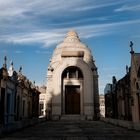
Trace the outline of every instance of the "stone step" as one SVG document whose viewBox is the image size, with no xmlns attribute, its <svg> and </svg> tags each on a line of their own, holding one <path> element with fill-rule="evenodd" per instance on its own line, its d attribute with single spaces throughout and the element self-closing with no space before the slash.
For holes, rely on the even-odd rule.
<svg viewBox="0 0 140 140">
<path fill-rule="evenodd" d="M 67 120 L 76 121 L 85 120 L 85 116 L 77 115 L 63 115 L 62 117 L 61 115 L 61 120 L 64 120 L 69 121 Z"/>
</svg>

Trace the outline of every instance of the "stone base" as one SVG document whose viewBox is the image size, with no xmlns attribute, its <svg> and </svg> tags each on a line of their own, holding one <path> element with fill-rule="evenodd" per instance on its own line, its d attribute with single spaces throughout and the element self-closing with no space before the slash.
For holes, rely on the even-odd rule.
<svg viewBox="0 0 140 140">
<path fill-rule="evenodd" d="M 92 118 L 95 118 L 91 115 L 61 115 L 63 116 L 57 115 L 52 115 L 52 116 L 51 120 L 55 121 L 62 120 L 68 121 L 66 120 L 75 121 L 80 121 L 84 120 L 93 121 L 94 119 Z"/>
<path fill-rule="evenodd" d="M 87 115 L 86 118 L 86 120 L 91 121 L 93 121 L 93 116 L 91 115 Z"/>
<path fill-rule="evenodd" d="M 61 120 L 65 120 L 78 121 L 85 120 L 85 116 L 77 115 L 63 115 L 62 117 L 61 115 Z"/>
<path fill-rule="evenodd" d="M 52 119 L 53 121 L 57 121 L 60 120 L 60 116 L 58 115 L 52 115 Z"/>
<path fill-rule="evenodd" d="M 26 128 L 30 126 L 32 126 L 46 121 L 46 118 L 35 118 L 33 119 L 27 119 L 19 121 L 13 122 L 15 123 L 11 123 L 4 125 L 0 126 L 0 135 L 3 134 L 5 134 L 13 132 L 17 132 L 17 130 L 22 130 L 20 129 Z"/>
<path fill-rule="evenodd" d="M 101 119 L 100 117 L 100 120 L 106 122 L 107 123 L 111 123 L 111 124 L 123 127 L 130 129 L 136 130 L 140 130 L 140 123 L 138 122 L 139 123 L 135 123 L 131 121 L 121 120 L 117 119 L 107 118 L 102 117 Z"/>
</svg>

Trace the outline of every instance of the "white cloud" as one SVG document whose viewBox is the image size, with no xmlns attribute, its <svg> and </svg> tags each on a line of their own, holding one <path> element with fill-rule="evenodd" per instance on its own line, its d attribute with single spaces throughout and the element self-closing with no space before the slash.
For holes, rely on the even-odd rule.
<svg viewBox="0 0 140 140">
<path fill-rule="evenodd" d="M 5 35 L 1 37 L 0 41 L 4 41 L 10 43 L 18 44 L 22 44 L 26 43 L 24 44 L 35 43 L 44 43 L 44 46 L 48 46 L 57 42 L 61 39 L 59 38 L 62 38 L 63 34 L 54 32 L 53 31 L 51 32 L 44 32 L 44 31 L 42 32 L 38 31 L 39 32 L 22 33 L 15 34 L 11 35 L 11 34 L 9 35 Z"/>
<path fill-rule="evenodd" d="M 60 28 L 62 29 L 57 28 L 57 29 L 46 31 L 39 31 L 20 33 L 15 34 L 3 35 L 1 36 L 0 41 L 2 41 L 19 44 L 26 43 L 43 43 L 44 45 L 44 47 L 48 47 L 52 44 L 58 43 L 63 40 L 64 36 L 69 29 L 70 28 Z M 111 34 L 117 31 L 118 31 L 118 27 L 123 27 L 127 25 L 135 24 L 140 23 L 140 20 L 131 20 L 129 21 L 125 21 L 112 23 L 102 24 L 90 25 L 76 26 L 72 28 L 75 29 L 76 29 L 79 34 L 80 32 L 80 38 L 88 38 L 105 35 Z"/>
<path fill-rule="evenodd" d="M 0 51 L 5 54 L 9 51 L 6 50 L 2 50 Z"/>
<path fill-rule="evenodd" d="M 23 51 L 17 50 L 15 51 L 14 52 L 14 53 L 19 54 L 23 53 L 21 52 Z"/>
<path fill-rule="evenodd" d="M 63 10 L 67 10 L 70 9 L 70 10 L 74 7 L 76 7 L 85 1 L 81 0 L 74 1 L 74 0 L 69 1 L 61 0 L 50 0 L 52 1 L 46 0 L 41 0 L 37 1 L 31 0 L 24 0 L 20 1 L 16 0 L 1 0 L 0 3 L 0 17 L 4 17 L 3 18 L 7 16 L 9 17 L 18 16 L 18 17 L 24 14 L 24 13 L 33 12 L 35 14 L 44 14 L 48 15 L 52 13 L 53 11 L 56 12 L 56 11 L 59 12 Z"/>
<path fill-rule="evenodd" d="M 136 11 L 140 10 L 140 4 L 136 4 L 138 5 L 124 5 L 121 7 L 114 10 L 116 12 L 130 11 Z"/>
<path fill-rule="evenodd" d="M 88 38 L 100 36 L 111 34 L 114 34 L 116 32 L 120 32 L 128 25 L 135 24 L 139 24 L 140 22 L 139 18 L 138 20 L 133 20 L 123 21 L 110 23 L 102 24 L 89 25 L 77 27 L 74 28 L 80 33 L 81 37 Z"/>
<path fill-rule="evenodd" d="M 125 2 L 126 0 L 122 1 L 109 1 L 107 2 L 106 0 L 105 4 L 102 0 L 102 3 L 98 3 L 100 2 L 98 1 L 93 2 L 96 4 L 90 4 L 86 6 L 83 5 L 82 7 L 77 7 L 72 10 L 77 11 L 84 11 L 88 10 L 101 8 L 110 6 L 120 4 Z"/>
<path fill-rule="evenodd" d="M 112 0 L 107 0 L 106 4 L 97 0 L 92 1 L 92 5 L 89 1 L 79 0 L 74 1 L 74 0 L 69 1 L 61 0 L 50 0 L 52 1 L 44 0 L 35 1 L 31 0 L 24 0 L 20 1 L 14 0 L 7 1 L 9 0 L 1 0 L 0 3 L 0 41 L 2 41 L 19 44 L 24 43 L 43 43 L 45 48 L 52 44 L 57 43 L 63 39 L 65 34 L 69 29 L 70 27 L 76 29 L 78 33 L 80 33 L 79 37 L 84 38 L 89 38 L 99 36 L 108 35 L 121 30 L 117 27 L 122 27 L 126 25 L 138 23 L 140 23 L 140 20 L 133 20 L 108 23 L 104 24 L 104 23 L 88 25 L 87 24 L 83 25 L 80 24 L 82 23 L 87 22 L 91 23 L 92 20 L 104 20 L 108 19 L 109 16 L 93 17 L 88 18 L 79 20 L 80 21 L 74 21 L 67 23 L 57 22 L 59 23 L 54 24 L 55 22 L 51 25 L 55 27 L 56 28 L 52 30 L 46 27 L 46 29 L 41 26 L 33 23 L 37 21 L 32 21 L 33 16 L 43 14 L 50 16 L 54 11 L 55 15 L 59 15 L 62 10 L 65 16 L 65 11 L 70 11 L 79 10 L 83 11 L 86 10 L 100 8 L 123 3 L 125 2 L 120 0 L 116 2 Z M 29 18 L 24 23 L 24 19 Z M 61 28 L 56 27 L 61 25 Z M 31 13 L 31 17 L 29 16 L 30 14 L 28 13 Z M 72 27 L 72 25 L 76 25 L 75 24 L 77 25 Z"/>
<path fill-rule="evenodd" d="M 133 35 L 132 38 L 140 38 L 140 35 Z"/>
<path fill-rule="evenodd" d="M 46 51 L 36 50 L 35 53 L 40 54 L 52 54 L 52 52 L 48 51 Z"/>
<path fill-rule="evenodd" d="M 13 17 L 17 17 L 26 16 L 26 13 L 31 13 L 37 15 L 44 15 L 42 14 L 48 15 L 55 14 L 55 15 L 62 12 L 64 13 L 70 11 L 83 11 L 87 10 L 100 8 L 109 6 L 118 4 L 123 3 L 128 0 L 122 0 L 124 1 L 119 0 L 116 2 L 115 2 L 112 0 L 108 0 L 105 2 L 101 2 L 97 0 L 89 1 L 91 0 L 84 1 L 86 0 L 72 0 L 68 1 L 64 0 L 50 0 L 52 1 L 46 0 L 40 0 L 36 1 L 32 0 L 21 0 L 23 1 L 17 0 L 1 0 L 0 3 L 0 17 L 5 18 Z"/>
<path fill-rule="evenodd" d="M 5 0 L 1 0 L 0 3 L 0 17 L 4 17 L 9 16 L 7 17 L 15 16 L 23 14 L 23 11 L 24 13 L 27 9 L 27 6 L 25 5 L 28 5 L 23 2 L 15 0 L 9 0 L 11 1 Z"/>
</svg>

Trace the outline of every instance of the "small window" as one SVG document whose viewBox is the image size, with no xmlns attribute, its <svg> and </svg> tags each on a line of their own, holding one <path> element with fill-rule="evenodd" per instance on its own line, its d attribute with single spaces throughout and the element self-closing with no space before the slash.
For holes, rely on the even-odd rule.
<svg viewBox="0 0 140 140">
<path fill-rule="evenodd" d="M 83 78 L 83 75 L 80 69 L 76 67 L 72 66 L 73 67 L 69 67 L 65 69 L 62 75 L 62 78 L 77 78 L 75 79 Z"/>
<path fill-rule="evenodd" d="M 75 67 L 71 67 L 70 69 L 69 67 L 69 78 L 78 78 L 76 72 L 77 69 Z"/>
</svg>

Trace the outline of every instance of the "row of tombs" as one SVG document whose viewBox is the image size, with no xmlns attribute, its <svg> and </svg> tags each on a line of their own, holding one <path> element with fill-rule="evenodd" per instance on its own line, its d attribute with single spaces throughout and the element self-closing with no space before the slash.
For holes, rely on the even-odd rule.
<svg viewBox="0 0 140 140">
<path fill-rule="evenodd" d="M 39 114 L 38 112 L 39 106 L 39 93 L 40 95 L 39 89 L 35 84 L 28 80 L 26 76 L 22 74 L 22 68 L 21 66 L 18 72 L 15 71 L 13 66 L 13 62 L 11 62 L 9 69 L 7 69 L 7 65 L 6 63 L 7 59 L 5 56 L 4 60 L 4 63 L 1 69 L 0 70 L 0 125 L 4 125 L 13 123 L 19 121 L 25 120 L 27 119 L 38 118 Z"/>
</svg>

